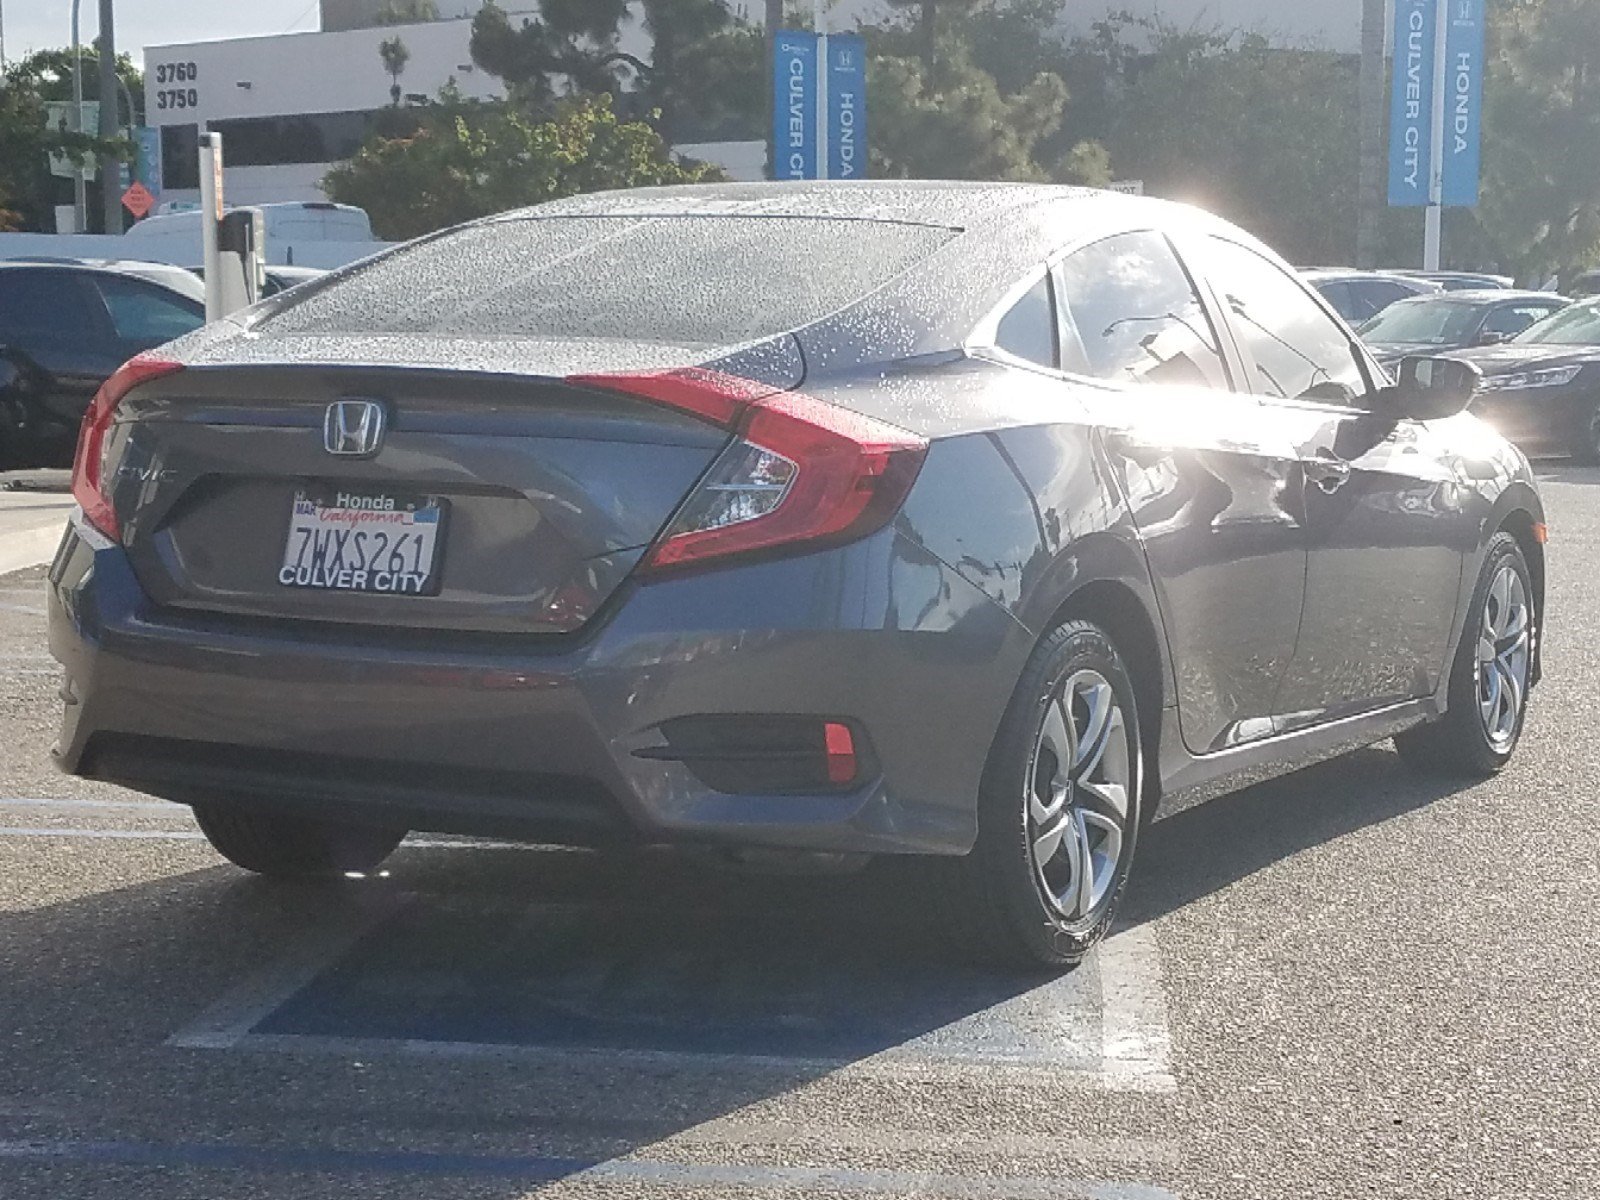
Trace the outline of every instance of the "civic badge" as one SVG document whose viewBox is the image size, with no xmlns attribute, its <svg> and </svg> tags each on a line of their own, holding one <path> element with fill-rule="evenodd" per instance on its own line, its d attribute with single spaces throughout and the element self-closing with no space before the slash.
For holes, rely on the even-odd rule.
<svg viewBox="0 0 1600 1200">
<path fill-rule="evenodd" d="M 324 426 L 324 447 L 329 454 L 346 457 L 369 457 L 375 455 L 381 448 L 386 430 L 386 411 L 381 402 L 365 399 L 342 399 L 330 405 L 326 412 Z"/>
</svg>

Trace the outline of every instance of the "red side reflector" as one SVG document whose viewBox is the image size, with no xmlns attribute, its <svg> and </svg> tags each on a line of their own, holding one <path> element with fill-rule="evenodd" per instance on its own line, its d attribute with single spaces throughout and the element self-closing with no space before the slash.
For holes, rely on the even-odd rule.
<svg viewBox="0 0 1600 1200">
<path fill-rule="evenodd" d="M 105 486 L 105 440 L 120 402 L 135 387 L 150 380 L 182 371 L 182 364 L 142 354 L 130 360 L 112 374 L 100 388 L 84 414 L 74 459 L 72 493 L 90 524 L 112 540 L 120 540 L 120 526 Z"/>
<path fill-rule="evenodd" d="M 830 783 L 845 784 L 853 782 L 857 776 L 858 766 L 853 736 L 849 727 L 839 722 L 826 722 L 824 728 L 828 778 Z"/>
<path fill-rule="evenodd" d="M 1548 527 L 1546 523 L 1541 522 L 1533 524 L 1532 529 L 1534 540 L 1541 545 L 1546 544 L 1548 540 Z"/>
</svg>

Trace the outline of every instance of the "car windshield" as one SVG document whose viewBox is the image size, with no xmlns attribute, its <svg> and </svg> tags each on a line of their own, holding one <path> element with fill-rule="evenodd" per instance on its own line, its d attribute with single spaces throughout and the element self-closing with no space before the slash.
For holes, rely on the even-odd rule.
<svg viewBox="0 0 1600 1200">
<path fill-rule="evenodd" d="M 1518 343 L 1586 346 L 1600 345 L 1600 304 L 1591 303 L 1577 305 L 1555 313 L 1531 326 L 1513 340 Z"/>
<path fill-rule="evenodd" d="M 1382 311 L 1363 326 L 1360 331 L 1364 339 L 1372 342 L 1454 345 L 1467 341 L 1479 320 L 1479 309 L 1473 305 L 1433 298 L 1400 302 Z"/>
</svg>

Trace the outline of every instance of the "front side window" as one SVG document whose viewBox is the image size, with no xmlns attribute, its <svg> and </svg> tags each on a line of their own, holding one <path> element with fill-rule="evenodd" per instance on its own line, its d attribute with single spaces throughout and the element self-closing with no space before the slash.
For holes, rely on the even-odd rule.
<svg viewBox="0 0 1600 1200">
<path fill-rule="evenodd" d="M 1222 238 L 1210 237 L 1205 241 L 1208 275 L 1220 296 L 1239 342 L 1253 362 L 1252 391 L 1267 397 L 1349 402 L 1364 394 L 1368 385 L 1348 332 L 1315 301 L 1300 282 L 1261 254 Z"/>
<path fill-rule="evenodd" d="M 999 321 L 996 337 L 996 347 L 1017 358 L 1053 369 L 1057 364 L 1057 330 L 1055 310 L 1051 294 L 1049 276 L 1044 276 Z"/>
<path fill-rule="evenodd" d="M 1182 384 L 1224 388 L 1230 385 L 1214 332 L 1189 277 L 1166 238 L 1152 231 L 1118 235 L 1069 254 L 1056 268 L 1063 323 L 1062 369 L 1124 384 Z"/>
</svg>

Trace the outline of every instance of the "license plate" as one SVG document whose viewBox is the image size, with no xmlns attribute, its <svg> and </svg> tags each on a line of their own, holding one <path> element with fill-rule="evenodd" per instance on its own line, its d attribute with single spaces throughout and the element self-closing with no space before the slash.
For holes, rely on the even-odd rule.
<svg viewBox="0 0 1600 1200">
<path fill-rule="evenodd" d="M 291 587 L 387 594 L 424 595 L 436 593 L 447 503 L 435 497 L 341 490 L 320 495 L 302 492 L 294 497 L 279 583 Z"/>
</svg>

